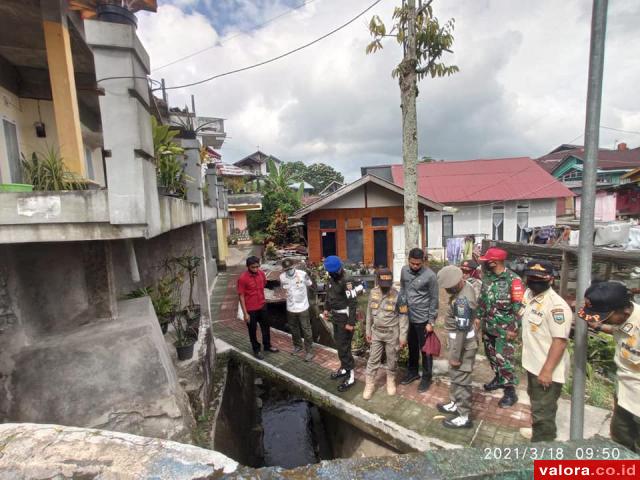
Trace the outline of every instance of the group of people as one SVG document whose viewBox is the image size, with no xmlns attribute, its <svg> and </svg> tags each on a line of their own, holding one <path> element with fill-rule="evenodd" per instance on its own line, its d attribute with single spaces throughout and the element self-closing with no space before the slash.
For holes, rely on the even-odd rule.
<svg viewBox="0 0 640 480">
<path fill-rule="evenodd" d="M 443 287 L 449 296 L 444 315 L 444 325 L 447 337 L 450 386 L 450 402 L 436 404 L 439 411 L 447 415 L 443 422 L 446 428 L 471 428 L 470 416 L 472 402 L 471 379 L 477 352 L 481 341 L 495 377 L 483 386 L 486 391 L 502 390 L 500 408 L 509 408 L 518 401 L 515 387 L 519 381 L 515 368 L 515 355 L 519 337 L 522 342 L 522 367 L 527 373 L 527 392 L 531 400 L 532 423 L 532 441 L 553 441 L 556 436 L 556 416 L 558 401 L 570 366 L 567 345 L 571 332 L 573 313 L 566 301 L 553 290 L 554 265 L 544 260 L 528 261 L 523 279 L 506 267 L 507 251 L 491 247 L 477 260 L 464 260 L 460 266 L 448 265 L 435 274 L 429 267 L 422 249 L 416 248 L 409 252 L 408 264 L 401 269 L 399 290 L 394 287 L 392 271 L 383 267 L 377 271 L 375 288 L 370 291 L 365 318 L 365 334 L 370 346 L 363 397 L 366 401 L 374 395 L 376 374 L 386 355 L 386 388 L 388 396 L 396 394 L 396 376 L 398 351 L 408 345 L 409 357 L 406 374 L 400 381 L 404 386 L 419 380 L 418 392 L 426 392 L 432 383 L 433 359 L 425 345 L 433 332 L 439 309 L 439 289 Z M 640 306 L 632 301 L 632 295 L 623 284 L 616 282 L 594 282 L 585 293 L 584 307 L 577 313 L 592 330 L 613 335 L 616 342 L 617 388 L 611 427 L 612 439 L 640 453 L 640 405 L 633 396 L 640 394 Z M 323 262 L 329 277 L 324 316 L 332 322 L 341 367 L 330 374 L 333 379 L 342 379 L 337 388 L 341 393 L 355 384 L 351 344 L 356 321 L 357 296 L 363 289 L 348 277 L 339 258 L 331 255 Z M 312 283 L 307 274 L 285 259 L 280 283 L 287 292 L 287 307 L 295 354 L 302 352 L 302 336 L 304 341 L 305 362 L 313 359 L 312 338 L 305 289 Z M 277 351 L 270 344 L 263 302 L 247 301 L 247 292 L 264 287 L 266 280 L 257 266 L 259 261 L 253 257 L 247 260 L 248 271 L 237 281 L 241 308 L 248 326 L 255 355 L 261 358 L 260 345 L 255 338 L 257 325 L 261 325 L 265 352 Z"/>
</svg>

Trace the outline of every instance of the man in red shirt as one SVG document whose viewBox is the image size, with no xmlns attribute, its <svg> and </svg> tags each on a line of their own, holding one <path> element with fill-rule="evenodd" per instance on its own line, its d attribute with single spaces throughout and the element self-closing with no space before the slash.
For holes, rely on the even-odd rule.
<svg viewBox="0 0 640 480">
<path fill-rule="evenodd" d="M 258 322 L 260 325 L 265 352 L 277 353 L 279 350 L 271 346 L 270 341 L 270 328 L 266 313 L 266 305 L 264 293 L 264 289 L 267 281 L 264 273 L 260 268 L 260 262 L 259 258 L 255 256 L 251 256 L 246 261 L 247 270 L 239 278 L 237 282 L 237 289 L 239 294 L 240 304 L 243 314 L 244 320 L 248 327 L 250 339 L 254 356 L 259 359 L 264 358 L 260 351 L 260 345 L 256 336 Z"/>
</svg>

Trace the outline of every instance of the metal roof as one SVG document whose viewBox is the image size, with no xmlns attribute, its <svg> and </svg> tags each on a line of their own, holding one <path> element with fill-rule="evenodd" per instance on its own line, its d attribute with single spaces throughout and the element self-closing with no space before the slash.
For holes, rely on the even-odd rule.
<svg viewBox="0 0 640 480">
<path fill-rule="evenodd" d="M 420 163 L 417 170 L 418 180 L 418 194 L 443 204 L 486 201 L 490 202 L 497 201 L 551 198 L 561 198 L 575 196 L 572 192 L 529 157 L 518 157 L 514 158 L 490 159 Z M 402 164 L 391 166 L 394 183 L 404 187 L 404 176 Z"/>
</svg>

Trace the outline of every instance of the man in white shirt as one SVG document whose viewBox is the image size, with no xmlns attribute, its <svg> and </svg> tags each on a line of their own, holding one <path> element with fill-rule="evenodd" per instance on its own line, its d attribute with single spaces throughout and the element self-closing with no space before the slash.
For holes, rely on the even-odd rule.
<svg viewBox="0 0 640 480">
<path fill-rule="evenodd" d="M 294 267 L 292 260 L 288 259 L 283 259 L 282 266 L 284 271 L 280 276 L 281 287 L 287 292 L 287 317 L 294 347 L 292 354 L 297 354 L 303 351 L 302 338 L 304 338 L 305 362 L 309 361 L 315 356 L 312 350 L 313 340 L 309 312 L 308 290 L 306 289 L 313 284 L 307 273 Z"/>
</svg>

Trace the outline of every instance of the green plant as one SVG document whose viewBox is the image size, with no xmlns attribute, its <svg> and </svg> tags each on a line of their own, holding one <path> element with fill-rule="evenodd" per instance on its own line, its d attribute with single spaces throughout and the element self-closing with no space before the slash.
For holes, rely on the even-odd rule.
<svg viewBox="0 0 640 480">
<path fill-rule="evenodd" d="M 193 295 L 195 280 L 198 275 L 198 268 L 200 267 L 203 257 L 191 255 L 190 253 L 186 253 L 181 256 L 176 258 L 176 261 L 188 278 L 189 284 L 189 297 L 188 295 L 189 302 L 187 307 L 193 307 L 195 304 L 193 299 Z"/>
<path fill-rule="evenodd" d="M 265 240 L 268 236 L 266 233 L 259 231 L 251 233 L 251 238 L 254 245 L 263 245 Z"/>
<path fill-rule="evenodd" d="M 50 147 L 43 153 L 39 153 L 33 152 L 30 159 L 26 159 L 23 154 L 21 164 L 24 182 L 33 185 L 34 191 L 54 191 L 77 190 L 83 190 L 87 188 L 86 182 L 80 177 L 68 169 L 65 164 L 63 159 L 56 150 Z"/>
<path fill-rule="evenodd" d="M 269 260 L 273 260 L 277 258 L 277 250 L 273 242 L 269 242 L 266 247 L 265 252 L 265 258 Z"/>
<path fill-rule="evenodd" d="M 276 245 L 284 245 L 288 238 L 289 229 L 288 216 L 281 209 L 277 209 L 273 218 L 267 229 L 267 232 L 273 240 Z"/>
<path fill-rule="evenodd" d="M 169 193 L 184 198 L 186 191 L 186 183 L 193 180 L 184 172 L 184 164 L 182 160 L 185 150 L 172 140 L 180 131 L 171 128 L 171 126 L 159 124 L 156 119 L 152 116 L 152 133 L 154 145 L 154 152 L 157 170 L 157 182 L 159 187 L 166 188 Z"/>
</svg>

